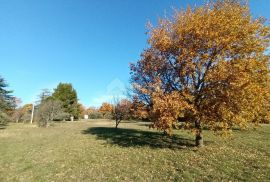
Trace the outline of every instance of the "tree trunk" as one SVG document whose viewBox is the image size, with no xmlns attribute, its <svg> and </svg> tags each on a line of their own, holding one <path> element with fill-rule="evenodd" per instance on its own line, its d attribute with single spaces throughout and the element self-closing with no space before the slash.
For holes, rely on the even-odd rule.
<svg viewBox="0 0 270 182">
<path fill-rule="evenodd" d="M 121 120 L 116 120 L 116 129 L 117 129 L 119 124 Z"/>
<path fill-rule="evenodd" d="M 198 147 L 203 147 L 204 143 L 203 142 L 203 138 L 202 131 L 198 131 L 196 134 L 195 139 L 195 145 Z"/>
<path fill-rule="evenodd" d="M 199 120 L 198 120 L 196 121 L 195 122 L 196 133 L 195 138 L 195 145 L 198 147 L 203 147 L 204 144 L 203 139 L 201 124 Z"/>
</svg>

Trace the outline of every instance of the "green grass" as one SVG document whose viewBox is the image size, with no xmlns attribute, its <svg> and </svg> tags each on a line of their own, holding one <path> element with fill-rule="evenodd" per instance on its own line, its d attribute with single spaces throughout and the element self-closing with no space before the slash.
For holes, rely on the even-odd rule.
<svg viewBox="0 0 270 182">
<path fill-rule="evenodd" d="M 251 131 L 235 131 L 232 138 L 224 140 L 214 135 L 208 131 L 204 131 L 204 135 L 206 142 L 206 147 L 199 149 L 195 148 L 192 134 L 184 131 L 177 131 L 177 135 L 172 138 L 165 137 L 159 132 L 150 129 L 141 122 L 130 122 L 120 123 L 118 131 L 114 129 L 114 122 L 103 120 L 94 120 L 87 122 L 60 123 L 48 128 L 39 128 L 25 124 L 13 124 L 0 128 L 0 181 L 121 181 L 231 181 L 270 181 L 270 125 L 266 125 Z"/>
</svg>

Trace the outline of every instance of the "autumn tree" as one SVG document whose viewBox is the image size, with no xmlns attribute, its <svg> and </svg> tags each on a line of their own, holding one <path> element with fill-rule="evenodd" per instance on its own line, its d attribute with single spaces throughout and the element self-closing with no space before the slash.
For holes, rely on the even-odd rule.
<svg viewBox="0 0 270 182">
<path fill-rule="evenodd" d="M 76 90 L 73 88 L 72 84 L 66 83 L 59 83 L 59 84 L 56 89 L 54 89 L 52 96 L 55 100 L 58 100 L 62 102 L 62 106 L 64 110 L 64 112 L 69 114 L 75 118 L 77 119 L 79 116 L 79 108 L 77 94 Z"/>
<path fill-rule="evenodd" d="M 102 113 L 103 117 L 105 117 L 106 113 L 107 115 L 112 113 L 113 109 L 113 105 L 106 102 L 105 102 L 103 103 L 102 104 L 100 108 L 99 107 L 99 112 Z"/>
<path fill-rule="evenodd" d="M 234 125 L 243 128 L 247 128 L 249 123 L 256 123 L 269 118 L 269 103 L 269 57 L 265 52 L 269 46 L 270 36 L 269 25 L 266 26 L 264 18 L 252 18 L 248 5 L 242 1 L 218 0 L 200 7 L 190 8 L 176 12 L 173 18 L 160 19 L 156 27 L 150 26 L 149 35 L 149 47 L 143 52 L 140 60 L 135 64 L 131 64 L 131 79 L 133 83 L 135 96 L 148 107 L 150 118 L 153 122 L 153 127 L 172 133 L 172 128 L 179 127 L 179 121 L 183 121 L 183 128 L 194 130 L 196 146 L 203 146 L 202 128 L 206 127 L 223 134 L 229 132 Z"/>
<path fill-rule="evenodd" d="M 120 99 L 122 100 L 116 99 L 115 100 L 115 101 L 113 109 L 113 116 L 114 118 L 116 123 L 115 127 L 118 128 L 118 126 L 122 120 L 126 120 L 131 118 L 131 112 L 132 102 L 126 99 Z"/>
</svg>

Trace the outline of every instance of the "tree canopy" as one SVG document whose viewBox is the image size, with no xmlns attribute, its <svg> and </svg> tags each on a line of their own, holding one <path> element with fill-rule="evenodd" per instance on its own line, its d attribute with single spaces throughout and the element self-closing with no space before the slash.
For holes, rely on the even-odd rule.
<svg viewBox="0 0 270 182">
<path fill-rule="evenodd" d="M 73 88 L 72 84 L 68 83 L 59 83 L 56 89 L 54 89 L 52 96 L 55 100 L 58 100 L 62 102 L 62 106 L 64 110 L 64 112 L 68 113 L 76 118 L 80 117 L 79 116 L 79 108 L 77 94 L 76 90 Z"/>
<path fill-rule="evenodd" d="M 153 122 L 153 127 L 172 133 L 172 127 L 180 126 L 178 121 L 184 121 L 184 128 L 192 129 L 196 134 L 196 145 L 202 145 L 202 127 L 206 127 L 226 134 L 234 126 L 245 128 L 250 123 L 257 123 L 264 119 L 269 119 L 269 60 L 269 56 L 265 54 L 270 42 L 270 31 L 263 18 L 252 19 L 248 5 L 241 1 L 219 0 L 194 8 L 189 7 L 185 10 L 177 11 L 172 18 L 160 19 L 156 27 L 150 25 L 149 34 L 149 47 L 143 52 L 140 60 L 135 64 L 131 64 L 131 80 L 134 86 L 135 97 L 148 106 L 150 118 Z"/>
</svg>

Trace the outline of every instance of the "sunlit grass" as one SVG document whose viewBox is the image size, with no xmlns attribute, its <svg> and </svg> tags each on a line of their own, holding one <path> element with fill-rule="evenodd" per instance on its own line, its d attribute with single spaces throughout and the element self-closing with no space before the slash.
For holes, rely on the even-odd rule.
<svg viewBox="0 0 270 182">
<path fill-rule="evenodd" d="M 266 181 L 270 179 L 270 143 L 269 139 L 270 133 L 270 125 L 265 125 L 253 131 L 236 131 L 231 139 L 223 140 L 208 131 L 204 131 L 204 135 L 206 140 L 206 147 L 199 149 L 195 148 L 192 134 L 182 131 L 178 131 L 176 136 L 172 138 L 165 137 L 159 132 L 150 129 L 141 122 L 129 122 L 121 123 L 118 130 L 114 130 L 114 122 L 103 120 L 93 120 L 86 122 L 60 123 L 48 128 L 39 128 L 34 126 L 23 124 L 12 124 L 0 129 L 0 181 L 102 181 L 106 180 L 113 181 L 173 181 L 190 180 L 194 179 L 198 181 L 204 180 L 211 181 L 230 180 L 237 181 L 241 180 L 248 181 Z"/>
</svg>

